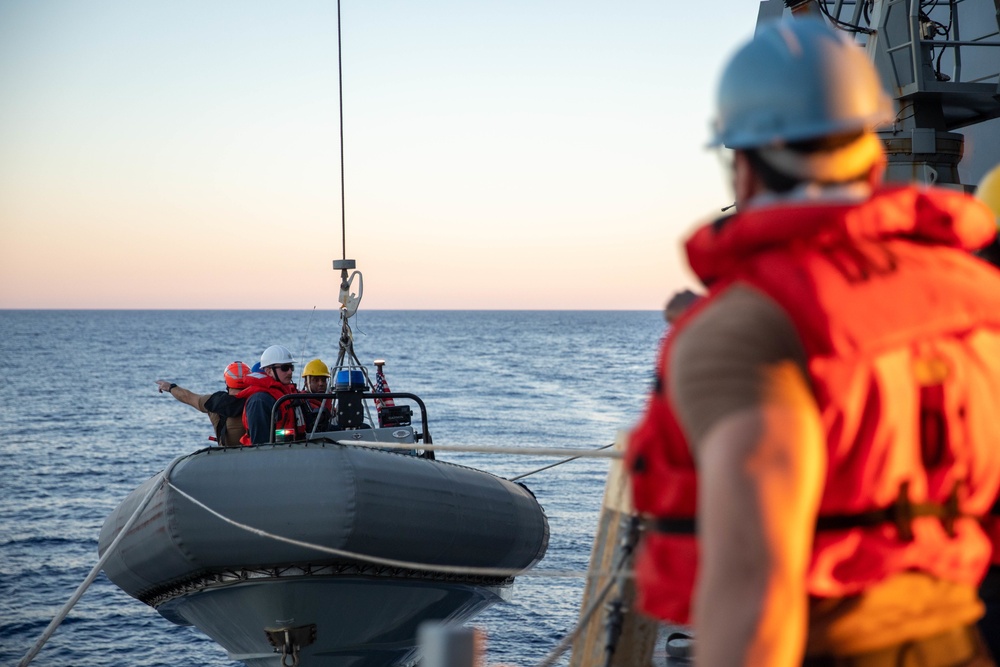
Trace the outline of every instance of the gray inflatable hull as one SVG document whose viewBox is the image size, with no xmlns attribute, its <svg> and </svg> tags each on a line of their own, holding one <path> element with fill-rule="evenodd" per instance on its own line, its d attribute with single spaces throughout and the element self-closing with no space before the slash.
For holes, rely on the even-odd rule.
<svg viewBox="0 0 1000 667">
<path fill-rule="evenodd" d="M 300 628 L 309 636 L 299 654 L 302 665 L 357 666 L 400 664 L 412 658 L 417 626 L 425 620 L 465 620 L 501 598 L 516 572 L 533 566 L 545 553 L 549 529 L 541 507 L 526 488 L 481 471 L 407 455 L 328 443 L 314 442 L 204 450 L 178 461 L 170 475 L 171 484 L 227 518 L 271 534 L 334 549 L 408 563 L 392 566 L 373 564 L 252 533 L 224 521 L 153 478 L 134 491 L 105 522 L 98 544 L 102 555 L 154 485 L 160 484 L 148 505 L 107 561 L 104 570 L 110 580 L 175 623 L 195 625 L 225 648 L 233 658 L 254 666 L 281 665 L 281 657 L 272 645 L 276 631 Z M 430 571 L 418 564 L 505 569 L 509 574 L 461 574 Z"/>
</svg>

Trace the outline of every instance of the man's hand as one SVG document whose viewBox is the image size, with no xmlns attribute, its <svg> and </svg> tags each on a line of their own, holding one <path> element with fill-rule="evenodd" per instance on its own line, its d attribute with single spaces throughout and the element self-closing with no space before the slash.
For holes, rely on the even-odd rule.
<svg viewBox="0 0 1000 667">
<path fill-rule="evenodd" d="M 674 294 L 666 304 L 664 312 L 664 317 L 667 322 L 672 325 L 678 317 L 703 297 L 688 289 L 685 289 Z"/>
</svg>

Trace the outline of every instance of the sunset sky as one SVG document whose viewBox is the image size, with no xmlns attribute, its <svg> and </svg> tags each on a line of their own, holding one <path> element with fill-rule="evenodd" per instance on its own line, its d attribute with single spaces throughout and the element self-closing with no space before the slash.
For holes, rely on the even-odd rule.
<svg viewBox="0 0 1000 667">
<path fill-rule="evenodd" d="M 347 254 L 365 274 L 364 308 L 551 309 L 659 309 L 671 292 L 689 284 L 678 242 L 696 221 L 715 214 L 731 201 L 717 157 L 705 148 L 716 79 L 724 59 L 753 32 L 759 6 L 755 0 L 594 2 L 586 0 L 347 0 L 342 4 Z M 341 223 L 336 2 L 236 0 L 134 2 L 122 0 L 2 0 L 0 9 L 0 308 L 335 308 L 337 279 L 330 261 L 341 257 Z"/>
</svg>

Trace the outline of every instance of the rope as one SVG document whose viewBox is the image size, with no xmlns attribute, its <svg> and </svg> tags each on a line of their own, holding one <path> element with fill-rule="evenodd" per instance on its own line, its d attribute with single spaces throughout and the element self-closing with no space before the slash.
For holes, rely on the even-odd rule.
<svg viewBox="0 0 1000 667">
<path fill-rule="evenodd" d="M 169 487 L 183 497 L 202 509 L 228 524 L 266 539 L 270 539 L 336 556 L 383 566 L 461 575 L 510 577 L 515 576 L 546 576 L 556 578 L 589 578 L 609 575 L 615 572 L 585 572 L 562 570 L 525 570 L 506 568 L 493 568 L 432 564 L 392 559 L 338 549 L 274 534 L 230 518 L 213 509 L 167 481 Z"/>
<path fill-rule="evenodd" d="M 569 460 L 580 458 L 622 459 L 622 453 L 617 451 L 604 451 L 611 445 L 595 449 L 551 448 L 543 448 L 489 445 L 485 446 L 469 445 L 423 445 L 418 448 L 430 451 L 527 455 L 532 456 L 565 456 L 569 453 L 573 455 Z M 350 445 L 380 449 L 389 449 L 412 450 L 416 446 L 412 443 L 408 444 L 359 440 L 334 440 L 335 444 Z"/>
<path fill-rule="evenodd" d="M 631 577 L 631 573 L 626 571 L 624 567 L 628 558 L 628 554 L 623 554 L 616 567 L 610 574 L 609 578 L 590 605 L 582 614 L 574 629 L 562 639 L 536 667 L 551 667 L 560 656 L 564 653 L 580 634 L 593 615 L 598 609 L 613 586 L 626 578 Z"/>
<path fill-rule="evenodd" d="M 19 662 L 17 667 L 25 667 L 31 663 L 65 618 L 96 578 L 107 561 L 114 552 L 121 541 L 131 529 L 155 493 L 162 487 L 165 481 L 169 486 L 169 476 L 176 464 L 189 455 L 184 455 L 173 460 L 163 472 L 159 473 L 160 481 L 152 486 L 124 525 L 84 580 L 52 620 L 35 644 Z"/>
<path fill-rule="evenodd" d="M 537 469 L 509 478 L 509 481 L 517 481 L 534 474 L 578 459 L 582 457 L 582 455 L 577 455 Z M 613 443 L 597 448 L 592 451 L 599 451 L 607 449 L 614 446 L 614 443 Z"/>
</svg>

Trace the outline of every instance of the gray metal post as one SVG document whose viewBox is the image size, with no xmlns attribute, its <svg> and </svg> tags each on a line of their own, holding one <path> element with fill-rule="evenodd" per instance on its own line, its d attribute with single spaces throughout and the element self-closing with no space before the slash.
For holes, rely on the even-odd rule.
<svg viewBox="0 0 1000 667">
<path fill-rule="evenodd" d="M 475 667 L 481 662 L 478 655 L 477 638 L 478 632 L 474 629 L 447 623 L 433 622 L 425 622 L 418 627 L 418 644 L 421 657 L 420 667 Z"/>
</svg>

